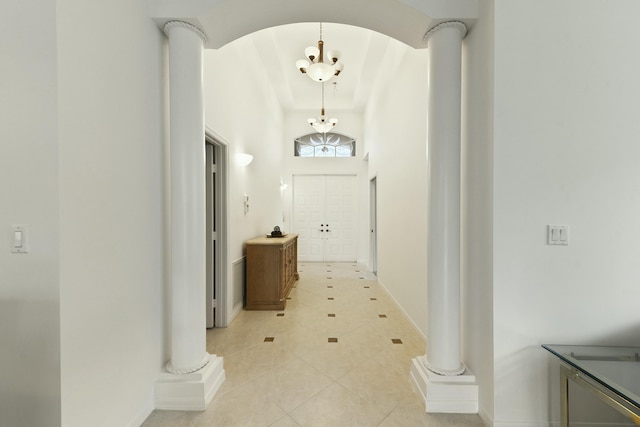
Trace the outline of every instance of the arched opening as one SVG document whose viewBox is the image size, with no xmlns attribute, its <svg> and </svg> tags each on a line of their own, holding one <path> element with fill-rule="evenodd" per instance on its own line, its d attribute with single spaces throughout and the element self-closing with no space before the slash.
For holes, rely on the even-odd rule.
<svg viewBox="0 0 640 427">
<path fill-rule="evenodd" d="M 277 129 L 285 129 L 288 125 L 288 121 L 294 119 L 295 114 L 289 114 L 291 110 L 295 110 L 295 108 L 288 109 L 282 107 L 284 104 L 277 99 L 270 98 L 264 90 L 257 98 L 255 89 L 268 87 L 271 88 L 277 87 L 279 81 L 278 76 L 284 74 L 283 72 L 270 72 L 268 68 L 264 66 L 254 64 L 248 64 L 248 67 L 234 67 L 220 62 L 216 62 L 216 58 L 212 58 L 212 74 L 218 79 L 225 73 L 220 73 L 220 69 L 223 66 L 230 68 L 226 71 L 237 72 L 248 69 L 255 74 L 252 76 L 248 74 L 244 80 L 246 86 L 244 90 L 252 94 L 252 96 L 243 97 L 241 93 L 231 89 L 227 88 L 228 93 L 244 101 L 243 107 L 249 103 L 262 104 L 262 113 L 267 112 L 261 123 L 256 123 L 256 120 L 252 120 L 252 124 L 258 131 L 255 138 L 238 138 L 240 145 L 253 147 L 254 149 L 263 150 L 260 157 L 265 160 L 265 164 L 260 166 L 254 163 L 256 172 L 260 174 L 261 180 L 267 176 L 269 172 L 273 173 L 277 168 L 274 167 L 275 163 L 269 161 L 278 158 L 278 152 L 277 148 L 278 144 L 274 144 L 277 138 L 264 137 L 264 130 L 269 129 L 277 134 Z M 365 97 L 367 106 L 367 110 L 355 110 L 351 113 L 359 114 L 361 123 L 359 123 L 361 134 L 366 132 L 372 135 L 376 135 L 387 119 L 385 115 L 380 115 L 379 111 L 385 111 L 383 105 L 386 101 L 385 96 L 396 96 L 393 90 L 380 90 L 374 95 L 369 94 Z M 409 73 L 418 71 L 424 63 L 420 58 L 419 54 L 414 55 L 413 51 L 409 52 L 406 50 L 395 50 L 390 53 L 389 50 L 382 49 L 379 53 L 378 61 L 382 57 L 382 62 L 390 63 L 395 66 L 389 71 L 389 75 L 398 75 L 407 78 L 403 74 L 409 71 Z M 243 54 L 256 52 L 257 56 L 251 56 L 252 59 L 275 52 L 281 47 L 281 43 L 276 43 L 276 49 L 264 49 L 269 46 L 269 42 L 261 44 L 257 39 L 249 40 L 244 36 L 242 39 L 238 39 L 237 42 L 242 43 L 244 47 L 249 47 L 249 49 L 243 49 Z M 424 144 L 425 139 L 424 130 L 426 126 L 425 114 L 421 114 L 421 119 L 413 121 L 417 135 L 411 135 L 409 138 Z M 231 122 L 226 125 L 237 130 L 238 123 L 253 117 L 249 112 L 243 111 L 241 115 L 236 115 Z M 374 68 L 376 71 L 375 83 L 380 84 L 380 81 L 384 82 L 383 85 L 389 83 L 384 78 L 380 78 L 380 67 L 370 67 L 373 62 L 368 56 L 364 61 L 368 66 L 361 69 L 362 70 Z M 256 179 L 249 176 L 243 183 L 241 178 L 238 182 L 240 189 L 243 187 L 255 190 L 252 186 L 256 187 Z M 274 207 L 264 202 L 264 218 L 268 217 L 272 215 L 268 210 Z M 226 109 L 228 105 L 217 104 L 218 110 L 213 112 L 212 119 L 216 119 L 216 113 L 221 113 L 223 108 Z M 212 93 L 219 95 L 225 92 L 225 88 L 218 86 Z M 263 197 L 262 201 L 275 191 L 269 190 L 261 193 Z M 401 97 L 406 99 L 416 93 L 402 92 Z M 378 97 L 374 101 L 376 108 L 368 108 L 371 104 L 372 96 Z M 422 161 L 416 170 L 424 169 L 424 158 L 426 157 L 422 156 Z M 228 48 L 232 51 L 231 42 L 219 50 L 222 55 L 222 50 Z M 424 217 L 424 211 L 415 210 L 419 216 Z M 389 121 L 385 123 L 393 123 L 393 126 L 402 128 L 400 124 Z M 406 171 L 406 166 L 401 166 L 396 169 L 399 171 Z M 411 82 L 420 81 L 416 79 L 417 75 L 412 75 Z M 410 291 L 408 295 L 409 299 L 414 298 L 414 293 Z M 249 232 L 254 232 L 250 226 L 243 229 Z M 368 156 L 368 150 L 366 160 L 370 162 L 373 156 Z M 248 200 L 249 196 L 245 192 L 244 201 Z M 403 135 L 403 139 L 402 143 L 406 143 L 407 137 Z M 377 166 L 383 165 L 383 161 L 379 160 Z M 423 76 L 426 74 L 422 68 L 420 75 Z M 285 222 L 285 215 L 283 211 L 282 217 L 282 221 Z M 267 183 L 271 181 L 270 179 L 264 179 L 263 182 Z M 273 31 L 272 27 L 262 31 Z M 262 102 L 255 101 L 262 96 Z M 417 61 L 413 61 L 413 56 L 418 57 Z M 217 129 L 217 125 L 207 124 Z M 254 224 L 260 224 L 260 220 L 256 220 Z M 280 159 L 283 163 L 287 161 L 286 159 Z M 280 67 L 280 71 L 282 71 L 285 67 Z M 385 120 L 378 119 L 385 116 Z M 406 152 L 412 154 L 411 149 Z M 288 58 L 287 60 L 280 63 L 289 62 Z M 418 260 L 425 258 L 419 256 Z M 396 5 L 400 2 L 392 2 Z M 405 45 L 409 49 L 413 48 Z M 226 79 L 224 83 L 229 83 Z M 214 101 L 212 105 L 217 105 Z M 282 137 L 278 139 L 282 142 Z M 258 199 L 259 204 L 262 199 Z M 380 260 L 384 259 L 381 255 Z M 217 56 L 214 53 L 212 57 Z M 239 58 L 244 55 L 238 55 Z M 424 95 L 422 99 L 427 98 Z M 377 149 L 379 145 L 374 146 Z M 245 215 L 248 213 L 245 209 Z M 220 65 L 219 69 L 216 65 Z M 220 131 L 224 134 L 224 130 Z M 238 63 L 243 63 L 242 60 Z"/>
</svg>

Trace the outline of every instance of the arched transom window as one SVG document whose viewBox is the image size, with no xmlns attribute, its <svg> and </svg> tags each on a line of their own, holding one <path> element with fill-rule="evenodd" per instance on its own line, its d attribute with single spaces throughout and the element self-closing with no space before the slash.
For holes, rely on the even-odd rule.
<svg viewBox="0 0 640 427">
<path fill-rule="evenodd" d="M 313 133 L 302 136 L 295 139 L 294 147 L 294 155 L 300 157 L 354 157 L 356 152 L 356 143 L 353 138 L 337 133 L 329 132 L 324 134 L 318 133 Z"/>
</svg>

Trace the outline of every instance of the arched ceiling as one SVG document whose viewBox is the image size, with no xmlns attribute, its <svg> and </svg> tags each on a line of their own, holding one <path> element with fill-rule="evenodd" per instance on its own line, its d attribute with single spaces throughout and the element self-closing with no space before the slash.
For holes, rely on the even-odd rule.
<svg viewBox="0 0 640 427">
<path fill-rule="evenodd" d="M 423 41 L 424 34 L 431 28 L 441 22 L 454 19 L 462 21 L 471 27 L 477 14 L 476 0 L 326 0 L 320 4 L 306 0 L 150 0 L 153 17 L 160 27 L 169 21 L 176 19 L 191 23 L 204 31 L 207 37 L 205 47 L 209 49 L 231 49 L 235 40 L 249 41 L 254 48 L 247 52 L 259 72 L 268 74 L 270 83 L 284 110 L 320 110 L 320 86 L 295 69 L 295 60 L 303 58 L 305 47 L 316 44 L 319 37 L 319 22 L 323 22 L 323 38 L 326 50 L 340 49 L 345 69 L 339 76 L 324 86 L 327 109 L 362 111 L 372 89 L 396 64 L 408 47 L 419 49 L 426 47 Z"/>
</svg>

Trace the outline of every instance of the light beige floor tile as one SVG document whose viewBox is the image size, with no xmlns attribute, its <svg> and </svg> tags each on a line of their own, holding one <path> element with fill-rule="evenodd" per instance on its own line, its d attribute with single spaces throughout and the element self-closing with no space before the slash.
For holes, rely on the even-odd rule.
<svg viewBox="0 0 640 427">
<path fill-rule="evenodd" d="M 237 388 L 230 392 L 216 395 L 206 411 L 194 413 L 190 417 L 194 427 L 215 427 L 219 426 L 232 427 L 261 427 L 268 426 L 284 416 L 285 412 L 267 395 L 260 392 L 250 382 Z"/>
<path fill-rule="evenodd" d="M 354 369 L 348 374 L 338 380 L 338 383 L 363 398 L 369 400 L 374 401 L 377 405 L 386 415 L 391 412 L 394 408 L 404 400 L 413 395 L 408 375 L 399 376 L 396 370 L 375 360 L 368 360 Z"/>
<path fill-rule="evenodd" d="M 322 338 L 313 328 L 307 327 L 298 327 L 300 328 L 295 328 L 279 336 L 277 336 L 274 342 L 283 347 L 287 351 L 296 356 L 299 356 L 312 350 L 325 341 Z"/>
<path fill-rule="evenodd" d="M 335 380 L 340 378 L 347 374 L 363 362 L 367 355 L 366 353 L 355 351 L 344 344 L 345 338 L 339 335 L 334 337 L 323 337 L 319 338 L 324 342 L 320 345 L 314 345 L 310 350 L 299 355 L 300 358 L 317 370 Z M 339 341 L 335 343 L 327 342 L 329 338 L 335 338 Z"/>
<path fill-rule="evenodd" d="M 293 420 L 302 426 L 328 426 L 337 427 L 376 426 L 381 422 L 385 415 L 373 401 L 364 399 L 360 397 L 338 384 L 334 383 L 305 403 L 289 413 Z"/>
<path fill-rule="evenodd" d="M 287 415 L 286 415 L 275 422 L 268 427 L 300 427 L 292 418 Z"/>
<path fill-rule="evenodd" d="M 297 359 L 292 362 L 275 370 L 271 373 L 261 377 L 253 383 L 255 390 L 269 396 L 275 402 L 287 413 L 297 407 L 333 383 L 333 380 L 318 371 L 300 359 Z"/>
<path fill-rule="evenodd" d="M 227 379 L 226 381 L 239 385 L 256 379 L 271 372 L 276 368 L 287 364 L 294 360 L 296 356 L 290 352 L 283 346 L 279 345 L 275 342 L 264 342 L 263 342 L 232 354 L 232 355 L 224 360 L 224 367 Z"/>
<path fill-rule="evenodd" d="M 155 410 L 144 422 L 141 427 L 193 427 L 187 412 L 181 411 L 167 411 Z"/>
<path fill-rule="evenodd" d="M 398 426 L 407 427 L 483 427 L 484 425 L 481 419 L 478 415 L 455 414 L 426 414 L 424 408 L 424 403 L 415 395 L 409 397 L 399 404 L 380 425 L 380 427 L 394 427 Z"/>
</svg>

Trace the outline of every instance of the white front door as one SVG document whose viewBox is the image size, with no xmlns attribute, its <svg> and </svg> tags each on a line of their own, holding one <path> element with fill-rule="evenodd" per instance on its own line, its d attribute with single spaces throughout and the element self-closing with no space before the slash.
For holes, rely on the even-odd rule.
<svg viewBox="0 0 640 427">
<path fill-rule="evenodd" d="M 293 175 L 293 216 L 294 232 L 299 234 L 298 245 L 298 260 L 303 261 L 330 261 L 353 262 L 357 260 L 357 177 L 353 175 Z"/>
</svg>

